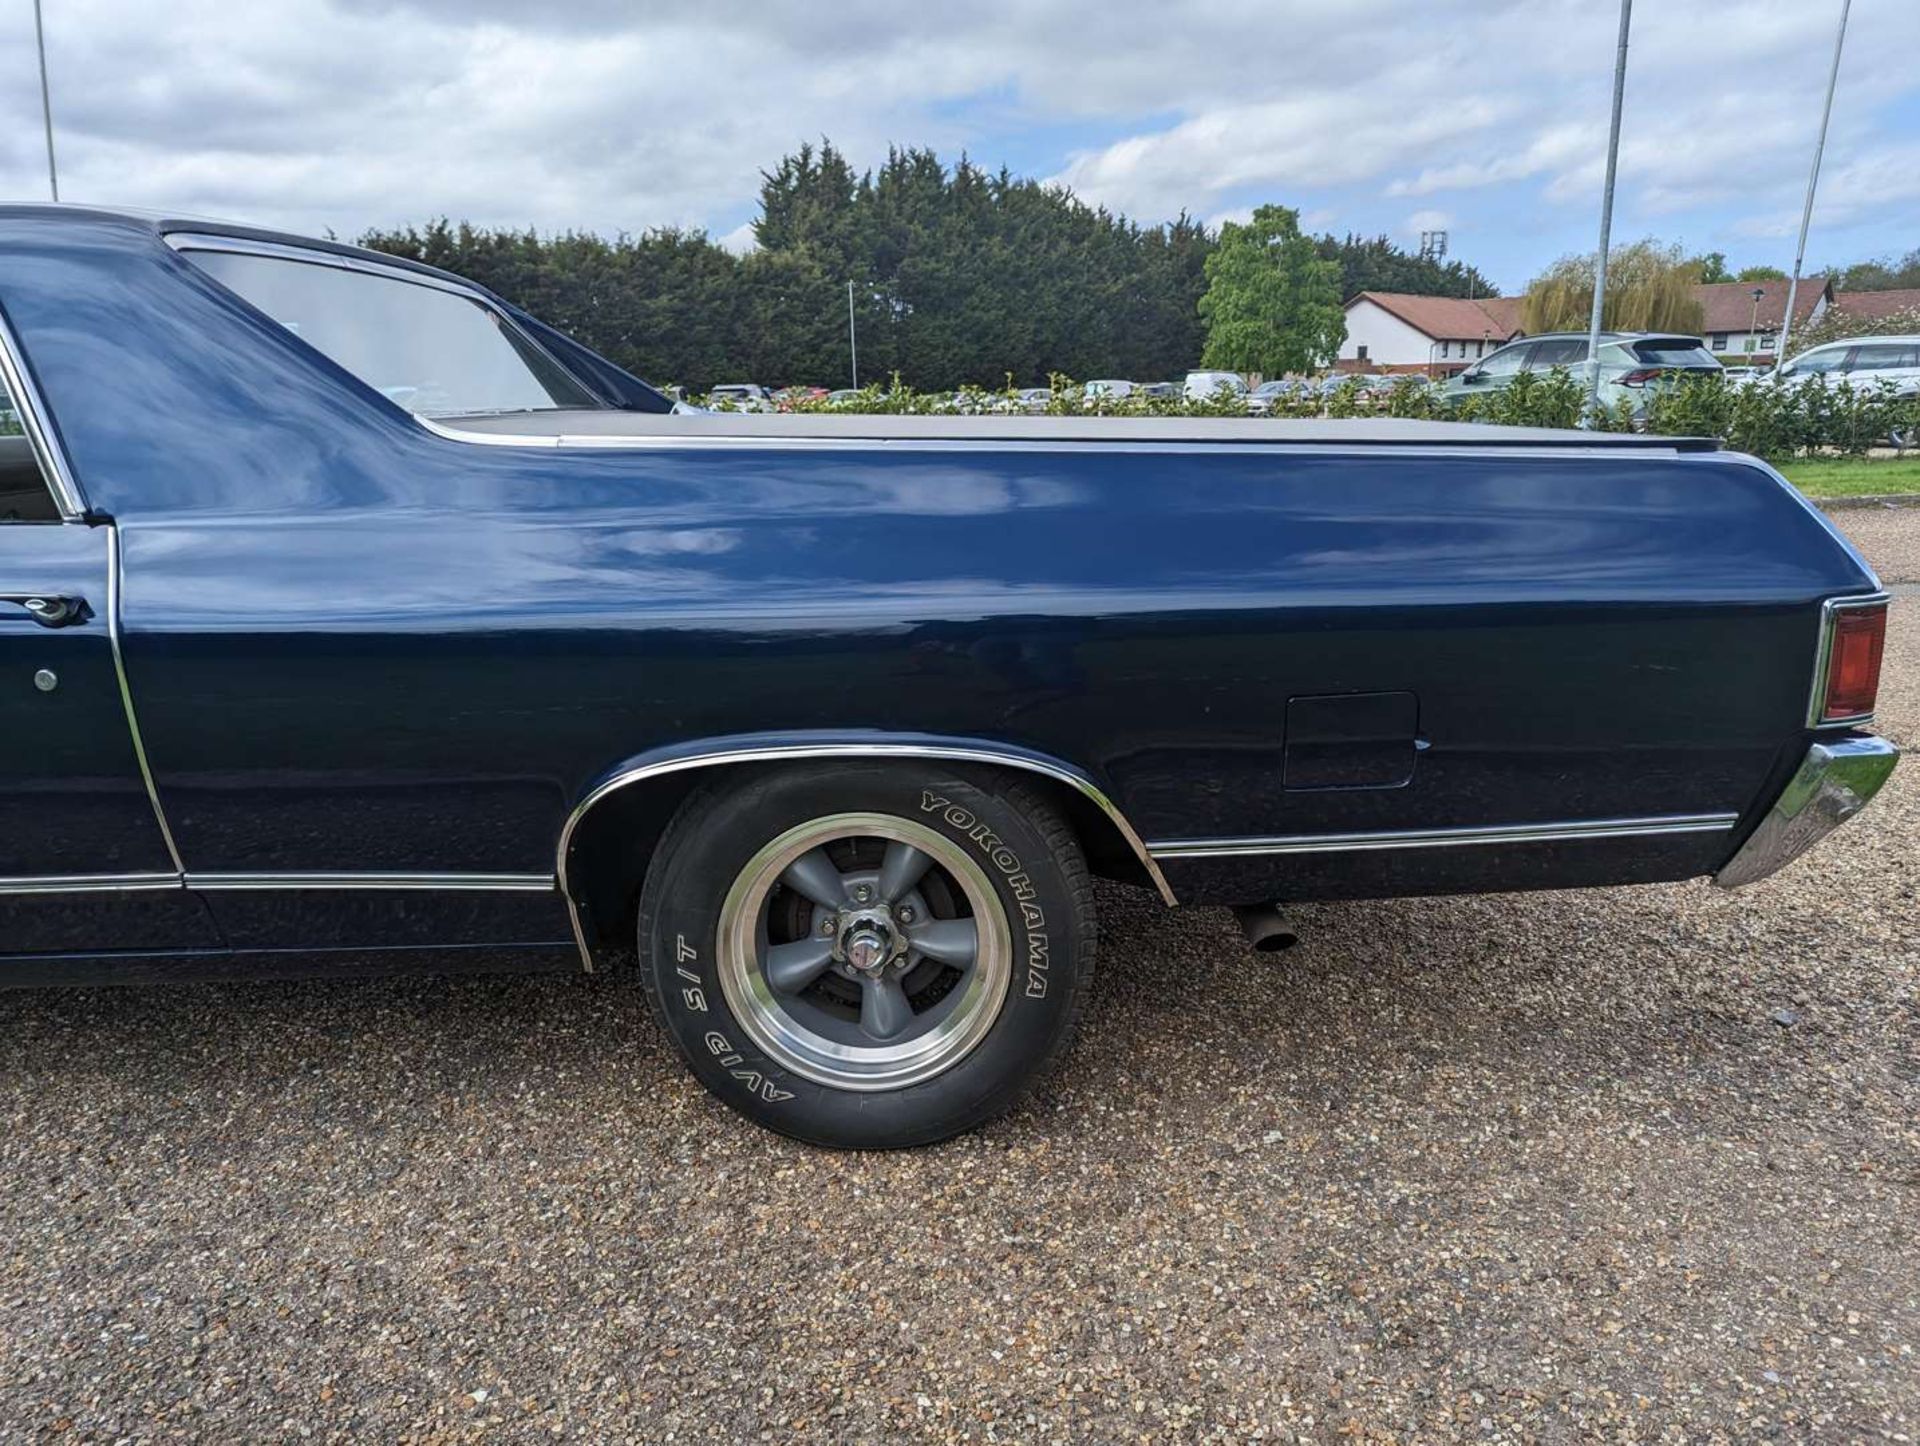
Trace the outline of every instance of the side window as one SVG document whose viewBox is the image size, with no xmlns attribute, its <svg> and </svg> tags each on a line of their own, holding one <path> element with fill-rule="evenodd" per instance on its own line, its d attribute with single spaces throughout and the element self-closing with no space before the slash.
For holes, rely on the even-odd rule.
<svg viewBox="0 0 1920 1446">
<path fill-rule="evenodd" d="M 1537 344 L 1523 343 L 1497 350 L 1485 359 L 1479 370 L 1488 375 L 1507 375 L 1515 373 L 1522 369 L 1528 355 L 1537 348 Z"/>
<path fill-rule="evenodd" d="M 1527 364 L 1529 370 L 1547 370 L 1556 366 L 1568 367 L 1584 360 L 1586 345 L 1584 341 L 1576 339 L 1556 339 L 1541 342 Z"/>
<path fill-rule="evenodd" d="M 424 281 L 286 257 L 183 247 L 182 254 L 214 279 L 397 404 L 424 417 L 450 417 L 600 406 L 600 402 L 514 326 L 473 297 Z"/>
<path fill-rule="evenodd" d="M 59 509 L 40 467 L 13 400 L 0 381 L 0 524 L 57 522 L 61 520 Z"/>
<path fill-rule="evenodd" d="M 1849 371 L 1865 371 L 1910 368 L 1916 365 L 1916 346 L 1911 344 L 1890 343 L 1862 344 L 1856 348 Z"/>
<path fill-rule="evenodd" d="M 1791 363 L 1790 372 L 1794 375 L 1811 375 L 1845 370 L 1843 364 L 1851 349 L 1845 346 L 1808 352 Z"/>
</svg>

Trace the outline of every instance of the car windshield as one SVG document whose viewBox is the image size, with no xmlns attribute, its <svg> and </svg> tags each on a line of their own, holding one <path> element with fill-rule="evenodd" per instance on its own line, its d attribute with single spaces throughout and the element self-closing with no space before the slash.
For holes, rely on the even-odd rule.
<svg viewBox="0 0 1920 1446">
<path fill-rule="evenodd" d="M 473 298 L 440 286 L 318 262 L 236 252 L 187 250 L 183 254 L 212 277 L 398 405 L 425 417 L 443 417 L 600 406 L 592 394 L 496 313 Z"/>
</svg>

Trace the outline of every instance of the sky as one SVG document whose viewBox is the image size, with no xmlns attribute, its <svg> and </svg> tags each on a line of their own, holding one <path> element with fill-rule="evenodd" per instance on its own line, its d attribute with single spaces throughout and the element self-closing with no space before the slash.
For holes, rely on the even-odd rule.
<svg viewBox="0 0 1920 1446">
<path fill-rule="evenodd" d="M 623 233 L 664 226 L 701 227 L 737 249 L 748 245 L 761 173 L 799 143 L 827 136 L 862 170 L 904 144 L 1064 183 L 1083 199 L 1156 223 L 1184 211 L 1216 223 L 1271 201 L 1297 207 L 1308 229 L 1385 234 L 1411 247 L 1422 230 L 1447 229 L 1451 252 L 1512 292 L 1554 259 L 1595 245 L 1618 10 L 1612 0 L 1153 0 L 1071 4 L 977 0 L 958 7 L 846 0 L 662 6 L 634 0 L 43 0 L 62 198 L 219 217 L 344 238 L 444 216 L 488 226 Z M 1790 265 L 1840 0 L 1640 0 L 1633 21 L 1614 237 L 1653 236 L 1745 264 Z M 1808 252 L 1808 269 L 1920 247 L 1920 0 L 1855 0 Z M 0 0 L 0 199 L 42 200 L 47 192 L 30 0 Z"/>
</svg>

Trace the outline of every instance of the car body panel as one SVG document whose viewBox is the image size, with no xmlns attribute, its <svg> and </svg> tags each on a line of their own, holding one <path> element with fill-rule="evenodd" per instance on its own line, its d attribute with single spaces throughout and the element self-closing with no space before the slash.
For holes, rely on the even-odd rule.
<svg viewBox="0 0 1920 1446">
<path fill-rule="evenodd" d="M 1522 887 L 1704 875 L 1722 864 L 1806 748 L 1805 704 L 1823 599 L 1877 586 L 1861 560 L 1766 467 L 1645 437 L 1240 422 L 673 416 L 602 412 L 451 427 L 423 424 L 240 301 L 127 217 L 0 212 L 0 304 L 29 357 L 88 505 L 114 519 L 124 560 L 123 643 L 157 795 L 197 893 L 233 948 L 558 947 L 570 926 L 554 883 L 556 843 L 576 807 L 623 761 L 730 737 L 939 736 L 1054 760 L 1109 797 L 1186 902 Z M 1401 787 L 1288 789 L 1287 710 L 1302 695 L 1415 694 L 1417 762 Z M 1252 855 L 1194 852 L 1194 841 L 1505 828 L 1559 821 L 1698 817 L 1713 827 L 1636 837 Z"/>
</svg>

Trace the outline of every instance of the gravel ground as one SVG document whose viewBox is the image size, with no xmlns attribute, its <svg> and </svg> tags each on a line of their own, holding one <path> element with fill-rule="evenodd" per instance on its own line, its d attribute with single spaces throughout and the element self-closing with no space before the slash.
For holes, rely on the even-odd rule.
<svg viewBox="0 0 1920 1446">
<path fill-rule="evenodd" d="M 1276 963 L 1237 948 L 1224 912 L 1165 913 L 1124 889 L 1104 892 L 1105 968 L 1080 1046 L 1032 1104 L 984 1133 L 919 1153 L 851 1158 L 790 1145 L 743 1125 L 704 1097 L 669 1056 L 634 990 L 603 979 L 515 979 L 23 993 L 0 997 L 0 1439 L 760 1440 L 1725 1439 L 1907 1440 L 1920 1434 L 1920 770 L 1909 763 L 1874 807 L 1789 873 L 1733 897 L 1695 886 L 1305 908 L 1303 945 Z M 1882 714 L 1888 734 L 1920 743 L 1920 600 L 1896 611 Z M 1920 510 L 1839 513 L 1895 586 L 1920 592 Z"/>
</svg>

